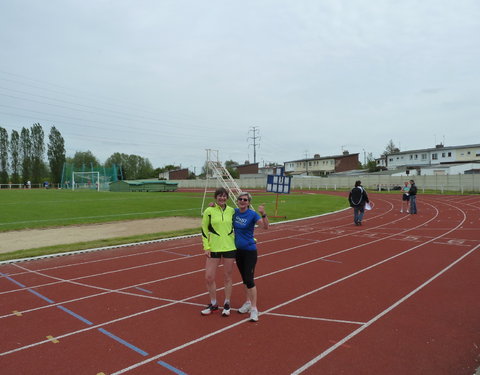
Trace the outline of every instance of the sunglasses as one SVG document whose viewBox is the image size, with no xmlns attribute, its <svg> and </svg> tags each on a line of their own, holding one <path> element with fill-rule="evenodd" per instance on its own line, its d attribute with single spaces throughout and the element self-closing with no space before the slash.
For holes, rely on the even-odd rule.
<svg viewBox="0 0 480 375">
<path fill-rule="evenodd" d="M 248 198 L 239 198 L 236 200 L 241 201 L 247 202 L 248 200 Z"/>
</svg>

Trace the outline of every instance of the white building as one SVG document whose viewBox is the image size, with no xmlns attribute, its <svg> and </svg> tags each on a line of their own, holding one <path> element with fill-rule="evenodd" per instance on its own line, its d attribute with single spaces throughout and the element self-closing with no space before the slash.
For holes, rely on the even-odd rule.
<svg viewBox="0 0 480 375">
<path fill-rule="evenodd" d="M 424 167 L 450 163 L 463 163 L 476 162 L 480 161 L 480 144 L 457 146 L 445 146 L 441 144 L 433 148 L 406 151 L 394 153 L 386 155 L 386 165 L 389 170 L 402 168 L 411 169 L 420 169 Z"/>
<path fill-rule="evenodd" d="M 443 176 L 447 175 L 470 174 L 480 174 L 480 161 L 475 163 L 448 164 L 439 164 L 432 166 L 421 167 L 421 168 L 409 171 L 410 173 L 407 175 L 405 170 L 391 175 L 393 176 L 408 176 L 410 177 L 418 175 L 427 176 Z"/>
</svg>

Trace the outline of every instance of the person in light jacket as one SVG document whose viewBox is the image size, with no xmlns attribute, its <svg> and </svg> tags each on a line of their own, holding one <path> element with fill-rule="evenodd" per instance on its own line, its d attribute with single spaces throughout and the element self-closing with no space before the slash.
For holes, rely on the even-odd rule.
<svg viewBox="0 0 480 375">
<path fill-rule="evenodd" d="M 204 211 L 202 221 L 202 238 L 204 253 L 206 257 L 205 272 L 206 285 L 210 299 L 210 303 L 206 308 L 201 311 L 201 315 L 209 315 L 219 310 L 219 308 L 216 297 L 216 270 L 221 263 L 223 264 L 225 301 L 222 311 L 222 316 L 228 317 L 230 314 L 230 301 L 232 290 L 232 275 L 236 253 L 233 225 L 233 216 L 235 212 L 233 208 L 227 205 L 229 194 L 225 188 L 218 188 L 214 193 L 215 203 Z"/>
</svg>

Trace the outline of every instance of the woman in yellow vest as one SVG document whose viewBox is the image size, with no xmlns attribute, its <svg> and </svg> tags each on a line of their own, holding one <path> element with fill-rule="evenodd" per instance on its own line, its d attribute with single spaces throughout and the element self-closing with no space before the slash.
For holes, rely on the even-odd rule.
<svg viewBox="0 0 480 375">
<path fill-rule="evenodd" d="M 207 288 L 210 299 L 210 303 L 205 309 L 201 311 L 201 315 L 209 315 L 213 312 L 218 310 L 218 305 L 216 297 L 216 284 L 215 280 L 217 267 L 223 261 L 225 299 L 222 312 L 222 316 L 230 316 L 230 301 L 232 290 L 232 275 L 236 252 L 233 228 L 233 221 L 234 209 L 227 205 L 229 195 L 226 189 L 220 188 L 215 191 L 214 197 L 215 199 L 215 205 L 204 210 L 202 221 L 202 235 L 203 247 L 206 257 L 205 276 Z"/>
</svg>

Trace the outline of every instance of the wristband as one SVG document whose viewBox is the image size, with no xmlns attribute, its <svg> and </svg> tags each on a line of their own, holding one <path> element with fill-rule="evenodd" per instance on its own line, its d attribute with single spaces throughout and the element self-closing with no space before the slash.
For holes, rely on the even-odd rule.
<svg viewBox="0 0 480 375">
<path fill-rule="evenodd" d="M 263 218 L 266 218 L 267 215 L 265 214 L 260 216 Z"/>
</svg>

